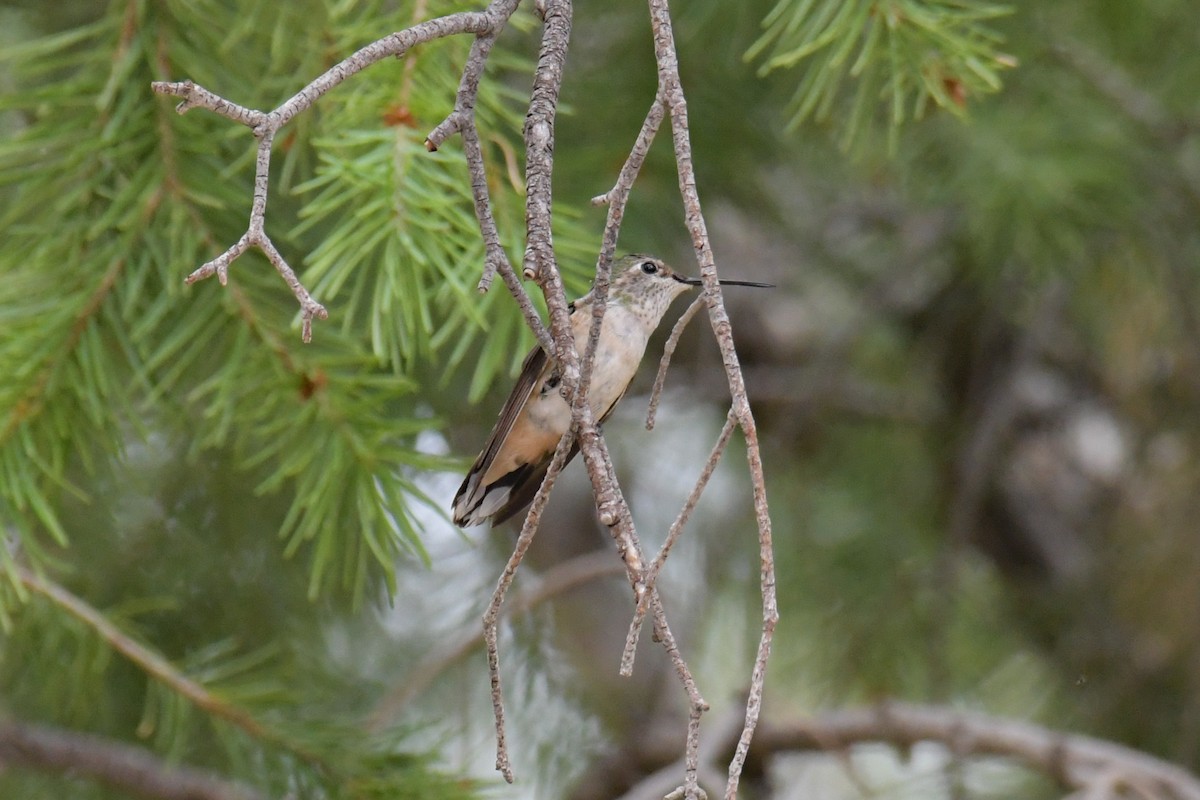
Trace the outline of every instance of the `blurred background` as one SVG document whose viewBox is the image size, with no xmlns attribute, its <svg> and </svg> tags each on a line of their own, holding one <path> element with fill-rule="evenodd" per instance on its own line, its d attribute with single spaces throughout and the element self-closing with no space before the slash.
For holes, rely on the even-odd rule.
<svg viewBox="0 0 1200 800">
<path fill-rule="evenodd" d="M 484 651 L 466 648 L 517 535 L 514 525 L 460 532 L 445 517 L 455 488 L 484 440 L 531 340 L 503 286 L 475 294 L 482 256 L 458 139 L 428 155 L 423 136 L 450 111 L 469 40 L 434 43 L 347 81 L 288 127 L 276 145 L 268 232 L 331 315 L 302 346 L 293 298 L 264 259 L 251 253 L 234 264 L 228 289 L 182 278 L 240 237 L 249 208 L 254 142 L 245 130 L 202 110 L 178 117 L 149 81 L 190 79 L 240 104 L 269 109 L 362 44 L 421 19 L 479 5 L 439 1 L 5 1 L 0 15 L 0 521 L 8 540 L 0 654 L 0 710 L 10 717 L 105 735 L 250 783 L 271 796 L 615 798 L 681 755 L 687 704 L 661 648 L 644 638 L 632 679 L 616 675 L 632 599 L 578 463 L 560 480 L 514 591 L 548 596 L 504 625 L 501 642 L 516 785 L 498 782 Z M 1200 273 L 1200 29 L 1192 2 L 792 2 L 694 0 L 672 8 L 701 196 L 721 277 L 775 282 L 778 288 L 724 293 L 764 450 L 781 610 L 763 717 L 781 724 L 889 698 L 972 709 L 1114 740 L 1196 770 L 1200 765 L 1200 459 Z M 556 247 L 573 295 L 586 291 L 605 216 L 587 201 L 610 188 L 654 96 L 656 77 L 646 8 L 577 3 L 555 148 Z M 737 435 L 660 583 L 674 631 L 712 709 L 706 732 L 740 711 L 760 630 L 758 550 L 743 445 Z M 702 315 L 687 330 L 651 434 L 643 422 L 664 329 L 605 433 L 643 541 L 658 546 L 715 441 L 729 403 L 716 346 Z M 989 761 L 955 772 L 941 748 L 855 750 L 851 771 L 834 756 L 789 756 L 746 776 L 743 795 L 753 798 L 1063 797 L 1052 779 Z M 540 29 L 531 9 L 520 10 L 491 58 L 478 111 L 495 211 L 510 255 L 521 252 L 521 129 Z M 654 253 L 695 274 L 665 125 L 632 196 L 618 250 Z M 18 577 L 37 570 L 273 733 L 267 737 L 199 708 L 113 651 L 97 632 Z M 12 768 L 0 774 L 5 797 L 118 797 L 88 781 Z"/>
</svg>

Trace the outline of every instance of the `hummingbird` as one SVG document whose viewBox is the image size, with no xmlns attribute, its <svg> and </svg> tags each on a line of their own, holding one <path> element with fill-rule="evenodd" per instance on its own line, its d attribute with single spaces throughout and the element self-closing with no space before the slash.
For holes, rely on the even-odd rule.
<svg viewBox="0 0 1200 800">
<path fill-rule="evenodd" d="M 497 525 L 523 509 L 533 498 L 544 477 L 560 439 L 571 425 L 571 409 L 559 390 L 561 382 L 558 366 L 539 345 L 528 354 L 512 391 L 501 410 L 485 446 L 466 475 L 453 500 L 453 520 L 460 528 L 479 525 L 490 519 Z M 626 255 L 613 264 L 612 277 L 592 368 L 588 397 L 594 419 L 603 424 L 624 395 L 636 373 L 649 339 L 673 301 L 687 290 L 702 285 L 702 280 L 679 275 L 660 259 L 646 254 Z M 572 332 L 578 348 L 584 347 L 593 321 L 591 292 L 569 305 Z M 723 280 L 719 284 L 771 288 L 773 284 Z M 576 442 L 568 456 L 568 463 L 579 450 Z"/>
</svg>

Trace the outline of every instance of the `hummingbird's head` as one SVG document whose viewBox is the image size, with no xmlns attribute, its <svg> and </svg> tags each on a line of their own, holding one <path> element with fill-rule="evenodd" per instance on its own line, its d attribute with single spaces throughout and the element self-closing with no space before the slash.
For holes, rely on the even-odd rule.
<svg viewBox="0 0 1200 800">
<path fill-rule="evenodd" d="M 609 305 L 620 305 L 638 312 L 652 327 L 656 325 L 675 298 L 701 282 L 676 274 L 662 259 L 642 254 L 633 254 L 625 256 L 613 263 L 612 280 L 609 291 Z"/>
<path fill-rule="evenodd" d="M 701 286 L 702 280 L 681 275 L 673 271 L 662 259 L 643 254 L 631 254 L 621 258 L 613 264 L 609 302 L 645 308 L 650 314 L 660 317 L 673 300 L 688 289 Z M 772 284 L 748 281 L 720 280 L 720 285 L 729 285 L 773 288 Z"/>
</svg>

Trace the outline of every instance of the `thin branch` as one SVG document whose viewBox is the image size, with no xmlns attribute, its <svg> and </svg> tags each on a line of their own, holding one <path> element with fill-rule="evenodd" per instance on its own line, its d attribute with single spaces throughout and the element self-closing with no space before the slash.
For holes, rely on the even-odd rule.
<svg viewBox="0 0 1200 800">
<path fill-rule="evenodd" d="M 1009 758 L 1051 779 L 1067 789 L 1078 791 L 1070 797 L 1079 800 L 1117 796 L 1104 789 L 1129 788 L 1140 796 L 1162 800 L 1200 800 L 1200 778 L 1180 766 L 1106 740 L 1055 730 L 1033 723 L 947 707 L 888 702 L 875 707 L 830 711 L 797 721 L 764 723 L 755 739 L 752 753 L 755 763 L 765 770 L 774 757 L 799 752 L 821 752 L 845 760 L 856 745 L 888 744 L 906 751 L 921 742 L 937 742 L 962 759 L 989 757 Z M 740 737 L 735 718 L 725 713 L 700 754 L 701 770 L 726 758 L 735 750 Z M 679 759 L 660 766 L 624 794 L 620 800 L 650 800 L 664 796 L 683 761 Z"/>
<path fill-rule="evenodd" d="M 186 279 L 189 284 L 216 275 L 221 285 L 226 285 L 229 265 L 252 247 L 260 249 L 288 284 L 300 305 L 303 342 L 311 341 L 312 320 L 328 318 L 327 310 L 313 299 L 265 232 L 265 217 L 269 187 L 269 172 L 272 144 L 276 133 L 293 118 L 310 107 L 324 94 L 363 69 L 387 58 L 402 56 L 417 45 L 463 33 L 494 37 L 504 26 L 518 4 L 518 0 L 494 0 L 485 11 L 456 13 L 419 23 L 366 45 L 319 76 L 274 110 L 265 112 L 240 106 L 188 80 L 178 82 L 156 81 L 150 85 L 155 93 L 182 98 L 176 109 L 181 114 L 193 108 L 202 108 L 250 128 L 258 141 L 257 147 L 253 201 L 246 234 L 219 256 L 198 268 Z"/>
<path fill-rule="evenodd" d="M 552 179 L 556 111 L 572 24 L 572 4 L 567 0 L 548 0 L 541 6 L 544 26 L 541 49 L 536 67 L 524 134 L 526 149 L 526 246 L 524 258 L 524 276 L 541 282 L 541 272 L 555 266 L 552 232 Z"/>
<path fill-rule="evenodd" d="M 644 578 L 644 585 L 647 590 L 653 590 L 670 551 L 681 534 L 722 457 L 735 428 L 735 419 L 731 411 L 700 475 L 672 525 L 664 542 Z M 631 675 L 639 635 L 648 607 L 647 599 L 652 595 L 648 591 L 638 603 L 627 636 L 625 648 L 622 655 L 620 673 L 623 677 Z"/>
<path fill-rule="evenodd" d="M 485 164 L 475 118 L 475 109 L 481 76 L 497 34 L 478 36 L 473 44 L 464 67 L 453 111 L 429 133 L 426 139 L 426 148 L 434 152 L 456 131 L 461 136 L 472 189 L 475 213 L 485 248 L 484 269 L 477 287 L 482 293 L 489 289 L 494 275 L 498 272 L 521 310 L 528 326 L 545 352 L 552 353 L 553 348 L 549 333 L 514 270 L 501 243 L 498 228 L 492 211 Z"/>
<path fill-rule="evenodd" d="M 608 227 L 619 227 L 624 205 L 665 115 L 665 108 L 660 97 L 656 97 L 647 114 L 642 127 L 613 187 L 604 194 L 593 197 L 590 202 L 595 206 L 608 205 L 617 206 L 619 210 L 615 215 L 610 210 Z"/>
<path fill-rule="evenodd" d="M 647 417 L 645 425 L 647 430 L 653 430 L 656 420 L 656 412 L 665 383 L 667 369 L 681 338 L 683 331 L 706 302 L 705 295 L 701 294 L 691 303 L 684 313 L 676 322 L 666 342 L 652 389 L 647 411 Z"/>
<path fill-rule="evenodd" d="M 730 765 L 726 800 L 736 799 L 738 783 L 760 712 L 767 663 L 778 618 L 771 525 L 756 426 L 747 398 L 744 381 L 733 341 L 731 326 L 723 304 L 715 263 L 697 190 L 688 127 L 687 106 L 680 79 L 668 0 L 649 0 L 650 13 L 659 78 L 659 94 L 670 116 L 680 190 L 684 203 L 686 224 L 690 233 L 704 283 L 710 322 L 719 345 L 733 401 L 733 412 L 746 438 L 747 456 L 752 482 L 760 552 L 760 581 L 762 597 L 762 628 L 748 695 L 744 728 Z M 685 785 L 688 798 L 694 796 L 694 785 Z"/>
<path fill-rule="evenodd" d="M 712 766 L 727 756 L 740 732 L 742 724 L 742 715 L 729 710 L 719 715 L 715 723 L 713 732 L 698 749 L 700 767 L 704 785 L 716 786 L 723 782 L 724 776 L 713 771 Z M 683 759 L 677 759 L 660 767 L 633 786 L 620 796 L 619 800 L 662 800 L 666 798 L 683 798 L 684 792 L 679 789 L 672 791 L 676 784 L 678 771 L 686 766 Z"/>
<path fill-rule="evenodd" d="M 7 719 L 0 721 L 0 763 L 7 767 L 32 769 L 54 775 L 89 779 L 113 789 L 140 797 L 161 800 L 261 800 L 262 796 L 249 787 L 226 780 L 202 770 L 167 763 L 143 749 L 98 736 Z"/>
<path fill-rule="evenodd" d="M 598 551 L 578 556 L 556 565 L 540 576 L 536 586 L 518 593 L 500 608 L 500 618 L 520 615 L 579 586 L 595 580 L 624 574 L 624 565 L 613 561 L 610 552 Z M 461 661 L 484 642 L 484 632 L 480 630 L 467 633 L 457 641 L 420 664 L 378 702 L 366 724 L 369 732 L 379 732 L 396 719 L 404 707 L 452 666 Z"/>
<path fill-rule="evenodd" d="M 905 748 L 924 741 L 939 742 L 963 756 L 998 756 L 1012 758 L 1063 783 L 1068 788 L 1084 789 L 1114 774 L 1122 775 L 1122 784 L 1144 786 L 1154 797 L 1169 797 L 1178 800 L 1200 800 L 1200 779 L 1181 767 L 1136 750 L 1106 740 L 1052 730 L 1036 724 L 944 707 L 889 703 L 876 708 L 836 711 L 823 714 L 795 725 L 766 725 L 755 743 L 756 758 L 787 751 L 842 748 L 865 743 L 884 742 Z"/>
<path fill-rule="evenodd" d="M 546 476 L 534 497 L 513 551 L 499 579 L 491 600 L 483 618 L 483 637 L 486 645 L 495 724 L 497 748 L 496 768 L 509 784 L 514 780 L 507 751 L 502 688 L 499 669 L 498 621 L 505 596 L 519 566 L 535 535 L 550 492 L 569 455 L 572 451 L 575 431 L 572 426 L 561 438 L 547 470 Z"/>
</svg>

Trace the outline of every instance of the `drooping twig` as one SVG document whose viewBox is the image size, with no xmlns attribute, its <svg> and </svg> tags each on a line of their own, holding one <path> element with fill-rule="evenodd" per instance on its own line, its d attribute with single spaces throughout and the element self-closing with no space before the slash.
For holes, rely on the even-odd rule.
<svg viewBox="0 0 1200 800">
<path fill-rule="evenodd" d="M 454 133 L 460 133 L 471 183 L 475 213 L 485 248 L 485 265 L 477 288 L 482 292 L 489 290 L 494 275 L 498 272 L 521 309 L 527 324 L 541 346 L 549 353 L 553 353 L 553 347 L 547 330 L 515 272 L 502 246 L 497 225 L 491 207 L 485 164 L 475 118 L 475 110 L 480 82 L 486 62 L 499 30 L 478 36 L 473 44 L 463 69 L 453 111 L 426 136 L 426 148 L 434 152 Z"/>
<path fill-rule="evenodd" d="M 89 779 L 122 793 L 159 800 L 262 800 L 263 796 L 247 786 L 229 781 L 202 770 L 165 762 L 144 749 L 95 735 L 3 718 L 0 722 L 0 765 L 6 768 L 32 769 L 54 775 L 69 775 L 75 779 Z"/>
<path fill-rule="evenodd" d="M 301 307 L 303 341 L 310 342 L 312 319 L 327 319 L 328 311 L 313 299 L 265 232 L 265 217 L 269 187 L 269 170 L 272 144 L 276 133 L 298 114 L 309 108 L 324 94 L 361 70 L 384 59 L 403 55 L 413 47 L 437 39 L 464 33 L 494 37 L 515 10 L 519 0 L 494 0 L 485 11 L 456 13 L 419 23 L 366 45 L 319 76 L 273 111 L 265 112 L 238 105 L 188 80 L 177 82 L 157 81 L 152 83 L 153 92 L 182 98 L 176 109 L 181 114 L 193 108 L 203 108 L 250 128 L 258 141 L 257 147 L 253 201 L 247 231 L 233 246 L 189 275 L 188 284 L 214 275 L 225 286 L 230 264 L 251 247 L 259 248 L 288 284 Z"/>
<path fill-rule="evenodd" d="M 608 205 L 617 205 L 620 210 L 615 220 L 610 212 L 610 227 L 619 226 L 623 207 L 665 115 L 665 108 L 660 98 L 656 97 L 649 110 L 633 146 L 612 188 L 604 194 L 593 197 L 590 202 L 595 206 Z"/>
<path fill-rule="evenodd" d="M 549 313 L 549 337 L 524 297 L 523 290 L 498 247 L 498 237 L 480 285 L 486 288 L 492 267 L 502 275 L 542 345 L 559 365 L 564 394 L 572 405 L 573 430 L 578 431 L 578 444 L 592 481 L 601 522 L 610 528 L 637 597 L 641 596 L 642 555 L 630 514 L 612 472 L 611 461 L 587 401 L 587 384 L 603 312 L 611 252 L 600 257 L 594 291 L 596 315 L 582 363 L 573 335 L 563 286 L 554 256 L 551 229 L 551 188 L 554 122 L 570 30 L 571 10 L 570 0 L 550 0 L 538 6 L 544 20 L 543 37 L 525 130 L 526 160 L 526 274 L 535 277 L 544 295 Z M 427 145 L 434 149 L 453 132 L 462 133 L 472 178 L 477 217 L 486 240 L 493 228 L 477 135 L 473 122 L 473 104 L 482 62 L 491 44 L 480 39 L 464 72 L 454 112 L 429 135 Z M 497 730 L 497 767 L 508 780 L 512 780 L 504 731 L 503 697 L 499 680 L 496 617 L 505 592 L 538 523 L 532 509 L 484 620 Z M 657 600 L 651 605 L 655 615 L 655 628 L 687 690 L 693 708 L 706 707 L 668 628 L 662 605 Z M 609 252 L 614 246 L 623 201 L 616 205 L 615 222 L 605 234 Z M 626 170 L 628 189 L 644 156 L 644 151 L 632 155 Z M 652 110 L 649 118 L 655 129 L 663 114 Z M 545 491 L 558 471 L 555 467 L 546 475 Z"/>
<path fill-rule="evenodd" d="M 647 410 L 647 416 L 645 426 L 647 430 L 653 430 L 656 420 L 656 414 L 662 391 L 665 385 L 666 373 L 684 330 L 700 309 L 706 302 L 705 295 L 699 295 L 689 306 L 684 313 L 676 322 L 666 342 L 653 385 Z"/>
<path fill-rule="evenodd" d="M 729 769 L 729 780 L 726 790 L 726 800 L 735 800 L 741 773 L 759 715 L 766 670 L 774 630 L 778 620 L 771 527 L 756 426 L 747 398 L 744 381 L 733 342 L 731 326 L 722 302 L 715 264 L 697 190 L 688 127 L 687 106 L 680 79 L 668 0 L 648 0 L 659 75 L 659 92 L 670 118 L 680 189 L 684 203 L 686 224 L 691 235 L 705 288 L 710 322 L 719 345 L 733 401 L 733 412 L 745 436 L 759 538 L 762 603 L 762 628 L 747 701 L 745 724 Z"/>
<path fill-rule="evenodd" d="M 656 589 L 644 587 L 644 560 L 632 518 L 613 471 L 611 459 L 587 399 L 587 386 L 604 311 L 610 266 L 628 194 L 660 124 L 670 111 L 689 229 L 706 244 L 697 246 L 710 314 L 728 371 L 738 369 L 712 265 L 690 171 L 686 125 L 667 13 L 667 27 L 655 21 L 656 52 L 661 85 L 636 142 L 612 190 L 600 199 L 610 205 L 603 246 L 598 258 L 593 327 L 582 355 L 574 340 L 551 234 L 554 122 L 571 26 L 571 0 L 543 0 L 537 7 L 543 18 L 543 36 L 525 129 L 526 165 L 526 249 L 522 264 L 526 274 L 535 278 L 547 302 L 549 325 L 542 323 L 503 251 L 492 211 L 474 109 L 483 68 L 496 37 L 516 8 L 519 0 L 494 0 L 484 12 L 453 14 L 416 24 L 361 49 L 319 77 L 272 112 L 264 112 L 241 107 L 189 82 L 155 82 L 154 91 L 181 97 L 179 112 L 201 106 L 252 129 L 258 141 L 254 198 L 247 233 L 222 255 L 195 271 L 190 281 L 216 274 L 224 284 L 230 263 L 252 246 L 261 249 L 291 287 L 301 306 L 305 342 L 311 337 L 311 320 L 327 314 L 305 289 L 264 231 L 271 147 L 276 132 L 333 87 L 380 59 L 404 54 L 415 45 L 454 34 L 469 33 L 476 37 L 462 75 L 453 112 L 429 133 L 426 146 L 434 150 L 455 132 L 462 135 L 477 218 L 487 254 L 479 289 L 486 290 L 496 272 L 501 275 L 538 340 L 559 366 L 564 392 L 572 407 L 572 428 L 591 479 L 600 521 L 610 529 L 639 605 L 653 614 L 656 639 L 662 642 L 689 697 L 689 757 L 684 790 L 688 797 L 697 796 L 696 761 L 700 716 L 707 708 L 672 633 Z M 561 464 L 554 463 L 536 500 L 505 574 L 501 577 L 485 622 L 497 726 L 498 768 L 510 781 L 496 645 L 498 609 L 537 524 L 540 509 Z M 755 481 L 761 546 L 769 550 L 769 527 L 762 533 L 767 508 L 756 468 L 757 441 L 739 373 L 729 381 L 734 398 L 733 416 L 746 433 Z M 760 664 L 765 667 L 765 653 L 760 645 Z"/>
<path fill-rule="evenodd" d="M 607 297 L 612 261 L 615 255 L 618 237 L 629 196 L 665 113 L 661 102 L 656 98 L 647 115 L 634 145 L 620 171 L 613 187 L 606 193 L 591 200 L 594 205 L 608 204 L 608 209 L 601 247 L 597 262 L 596 279 L 593 291 L 596 301 L 593 305 L 594 318 L 583 360 L 582 371 L 586 383 L 599 341 L 605 303 L 600 301 Z"/>
</svg>

